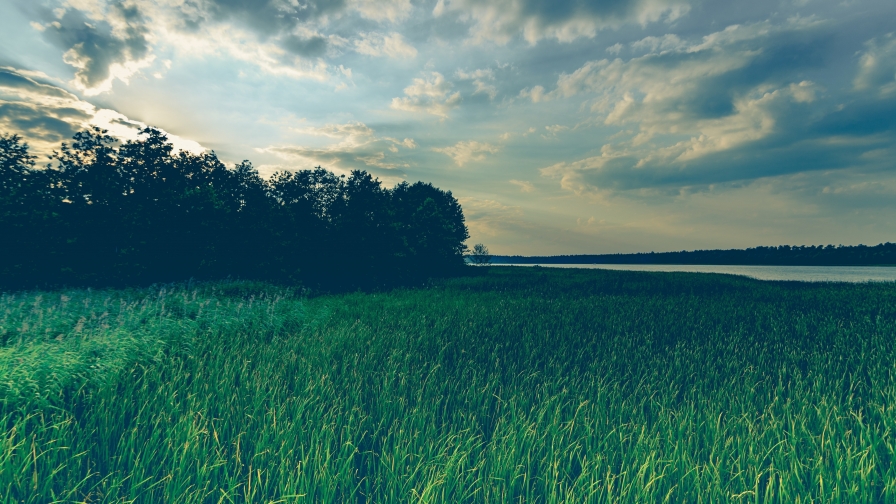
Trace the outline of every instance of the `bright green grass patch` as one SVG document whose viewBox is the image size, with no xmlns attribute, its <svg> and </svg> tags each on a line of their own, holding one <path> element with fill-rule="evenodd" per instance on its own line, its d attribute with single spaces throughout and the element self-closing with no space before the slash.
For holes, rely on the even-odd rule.
<svg viewBox="0 0 896 504">
<path fill-rule="evenodd" d="M 265 284 L 206 284 L 137 291 L 42 293 L 3 297 L 0 364 L 5 402 L 0 440 L 0 502 L 580 502 L 896 502 L 896 286 L 892 284 L 811 284 L 762 282 L 720 275 L 488 268 L 480 276 L 443 282 L 426 289 L 307 298 Z"/>
<path fill-rule="evenodd" d="M 296 329 L 295 323 L 305 320 L 302 303 L 280 303 L 286 297 L 295 297 L 292 292 L 263 284 L 240 282 L 226 284 L 206 283 L 195 289 L 189 285 L 171 285 L 142 290 L 104 291 L 78 290 L 48 293 L 3 294 L 0 298 L 0 401 L 8 406 L 25 404 L 47 406 L 58 402 L 87 384 L 100 385 L 118 377 L 123 371 L 136 364 L 158 363 L 174 353 L 188 352 L 198 336 L 234 329 L 234 324 L 264 324 L 273 334 Z"/>
</svg>

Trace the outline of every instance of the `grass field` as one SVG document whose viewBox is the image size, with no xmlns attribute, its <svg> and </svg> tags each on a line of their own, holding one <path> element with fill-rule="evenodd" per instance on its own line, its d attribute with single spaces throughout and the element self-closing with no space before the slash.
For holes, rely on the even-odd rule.
<svg viewBox="0 0 896 504">
<path fill-rule="evenodd" d="M 477 270 L 482 275 L 439 282 L 423 289 L 308 297 L 286 288 L 246 282 L 186 284 L 139 290 L 6 293 L 0 301 L 0 502 L 472 502 L 719 503 L 896 502 L 896 284 L 815 284 L 763 282 L 722 275 L 494 267 Z"/>
</svg>

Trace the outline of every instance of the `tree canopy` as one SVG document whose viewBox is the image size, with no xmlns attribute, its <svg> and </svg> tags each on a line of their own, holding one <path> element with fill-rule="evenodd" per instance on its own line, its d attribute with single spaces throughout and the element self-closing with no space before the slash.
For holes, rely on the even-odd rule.
<svg viewBox="0 0 896 504">
<path fill-rule="evenodd" d="M 45 168 L 37 168 L 27 146 L 17 135 L 0 135 L 0 235 L 3 239 L 0 281 L 4 286 L 29 287 L 52 285 L 126 285 L 199 279 L 234 277 L 296 282 L 320 288 L 363 288 L 401 284 L 454 273 L 462 267 L 468 234 L 461 207 L 452 194 L 426 183 L 402 183 L 390 189 L 366 171 L 352 171 L 349 176 L 337 175 L 320 167 L 296 172 L 280 171 L 265 181 L 248 160 L 228 169 L 212 151 L 200 154 L 176 151 L 163 133 L 153 127 L 142 130 L 140 140 L 120 143 L 99 128 L 78 132 L 70 145 L 63 143 Z"/>
</svg>

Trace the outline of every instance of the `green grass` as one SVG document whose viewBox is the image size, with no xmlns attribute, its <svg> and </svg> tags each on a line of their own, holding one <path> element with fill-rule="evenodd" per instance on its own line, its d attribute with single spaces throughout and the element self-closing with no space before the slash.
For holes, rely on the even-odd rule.
<svg viewBox="0 0 896 504">
<path fill-rule="evenodd" d="M 213 283 L 127 291 L 76 291 L 8 294 L 0 298 L 0 502 L 593 502 L 597 503 L 716 502 L 896 502 L 896 284 L 815 284 L 762 282 L 722 275 L 491 267 L 474 277 L 439 282 L 425 289 L 306 298 L 292 290 L 252 283 Z"/>
</svg>

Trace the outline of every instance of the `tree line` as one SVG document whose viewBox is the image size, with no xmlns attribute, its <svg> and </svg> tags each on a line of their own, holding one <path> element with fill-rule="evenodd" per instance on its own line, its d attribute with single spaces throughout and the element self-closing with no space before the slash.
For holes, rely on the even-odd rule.
<svg viewBox="0 0 896 504">
<path fill-rule="evenodd" d="M 353 170 L 349 176 L 339 176 L 320 167 L 296 172 L 280 171 L 265 181 L 248 160 L 229 168 L 212 152 L 197 154 L 175 150 L 164 134 L 155 128 L 144 129 L 139 140 L 120 143 L 98 127 L 75 134 L 72 144 L 63 143 L 44 168 L 38 168 L 26 145 L 18 135 L 0 135 L 0 233 L 3 243 L 0 265 L 0 284 L 18 289 L 59 285 L 132 285 L 198 279 L 233 277 L 294 282 L 321 289 L 367 288 L 412 283 L 461 271 L 468 233 L 461 207 L 452 194 L 427 183 L 401 183 L 390 189 L 365 171 Z"/>
<path fill-rule="evenodd" d="M 532 257 L 516 256 L 493 256 L 492 262 L 499 264 L 671 264 L 694 265 L 789 265 L 812 266 L 853 266 L 896 265 L 896 243 L 887 242 L 874 246 L 859 245 L 855 246 L 830 245 L 806 246 L 762 246 L 745 249 L 682 251 L 678 252 L 658 252 L 627 254 L 573 255 Z"/>
</svg>

